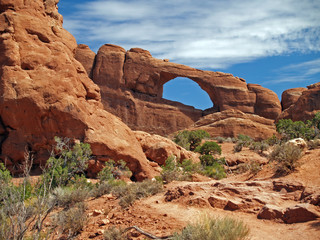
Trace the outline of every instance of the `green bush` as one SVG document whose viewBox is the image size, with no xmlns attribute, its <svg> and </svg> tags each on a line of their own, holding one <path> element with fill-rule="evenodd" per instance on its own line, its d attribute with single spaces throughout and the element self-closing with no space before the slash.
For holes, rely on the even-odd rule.
<svg viewBox="0 0 320 240">
<path fill-rule="evenodd" d="M 254 140 L 250 137 L 246 135 L 240 134 L 238 136 L 238 142 L 242 142 L 243 144 L 243 146 L 248 147 L 253 141 Z"/>
<path fill-rule="evenodd" d="M 313 139 L 316 135 L 316 129 L 312 127 L 308 126 L 308 125 L 301 121 L 296 121 L 294 122 L 290 119 L 280 119 L 276 125 L 277 129 L 277 130 L 281 135 L 283 140 L 287 141 L 288 140 L 296 138 L 303 138 L 307 140 Z M 309 123 L 311 122 L 313 121 L 309 121 Z"/>
<path fill-rule="evenodd" d="M 204 169 L 204 173 L 205 175 L 215 179 L 219 180 L 226 177 L 226 173 L 224 168 L 223 165 L 222 165 L 217 162 L 216 161 L 213 165 L 209 166 L 205 166 Z"/>
<path fill-rule="evenodd" d="M 307 122 L 310 127 L 313 127 L 319 130 L 320 130 L 320 112 L 317 112 L 311 121 L 309 121 Z"/>
<path fill-rule="evenodd" d="M 224 157 L 222 158 L 215 158 L 211 155 L 204 155 L 200 156 L 200 161 L 202 166 L 206 167 L 207 166 L 212 166 L 216 163 L 218 163 L 224 165 L 226 164 L 226 161 Z"/>
<path fill-rule="evenodd" d="M 242 221 L 238 221 L 230 218 L 224 218 L 220 219 L 208 216 L 209 215 L 204 215 L 200 220 L 193 224 L 189 224 L 183 229 L 181 233 L 175 233 L 172 240 L 208 240 L 237 240 L 246 239 L 249 234 L 249 230 L 248 226 L 243 223 Z"/>
<path fill-rule="evenodd" d="M 203 145 L 196 147 L 195 152 L 198 152 L 203 155 L 215 154 L 219 154 L 220 155 L 222 150 L 221 149 L 220 145 L 219 145 L 215 142 L 208 141 L 203 144 Z"/>
<path fill-rule="evenodd" d="M 105 162 L 105 166 L 98 174 L 98 178 L 99 178 L 101 182 L 117 179 L 120 179 L 122 175 L 123 176 L 128 177 L 128 178 L 132 176 L 132 173 L 126 165 L 126 162 L 122 160 L 115 162 L 114 160 L 110 160 L 107 162 Z"/>
<path fill-rule="evenodd" d="M 0 163 L 0 185 L 3 186 L 4 184 L 8 184 L 10 183 L 12 178 L 10 173 L 6 168 L 3 163 Z M 1 187 L 0 189 L 1 191 Z"/>
<path fill-rule="evenodd" d="M 199 172 L 201 172 L 201 168 L 200 164 L 196 163 L 193 163 L 192 160 L 186 159 L 181 162 L 177 161 L 175 156 L 170 156 L 166 161 L 164 166 L 162 166 L 162 170 L 160 178 L 160 181 L 167 183 L 174 181 L 188 181 L 192 179 L 192 173 Z"/>
<path fill-rule="evenodd" d="M 276 145 L 274 149 L 270 154 L 269 156 L 270 160 L 276 161 L 276 172 L 281 175 L 285 175 L 288 174 L 294 170 L 295 170 L 298 165 L 298 161 L 302 156 L 302 151 L 299 147 L 292 144 L 284 144 L 282 145 Z"/>
<path fill-rule="evenodd" d="M 206 138 L 210 138 L 210 134 L 203 130 L 196 130 L 192 131 L 184 130 L 175 135 L 173 141 L 177 144 L 188 150 L 190 150 L 192 151 L 201 143 L 202 139 Z"/>
<path fill-rule="evenodd" d="M 76 177 L 82 175 L 88 166 L 88 162 L 92 153 L 89 144 L 81 143 L 76 143 L 72 146 L 69 142 L 70 140 L 66 138 L 64 140 L 58 137 L 55 137 L 56 144 L 55 149 L 55 154 L 49 158 L 46 165 L 46 169 L 42 176 L 42 180 L 41 184 L 45 184 L 49 185 L 53 188 L 60 186 L 65 186 L 75 181 Z"/>
<path fill-rule="evenodd" d="M 280 143 L 280 141 L 274 134 L 273 136 L 267 139 L 266 142 L 269 146 L 273 146 Z"/>
</svg>

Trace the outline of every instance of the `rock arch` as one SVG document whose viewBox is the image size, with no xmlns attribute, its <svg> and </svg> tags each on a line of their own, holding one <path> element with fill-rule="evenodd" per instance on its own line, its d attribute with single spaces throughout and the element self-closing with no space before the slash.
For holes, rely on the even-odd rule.
<svg viewBox="0 0 320 240">
<path fill-rule="evenodd" d="M 165 60 L 153 58 L 148 51 L 138 48 L 133 48 L 128 51 L 118 46 L 107 44 L 101 47 L 93 60 L 92 57 L 92 51 L 82 45 L 77 49 L 76 54 L 78 60 L 87 59 L 85 63 L 88 74 L 90 74 L 94 82 L 101 87 L 102 101 L 106 110 L 118 116 L 133 129 L 142 130 L 154 133 L 165 134 L 188 127 L 200 118 L 208 113 L 217 112 L 234 109 L 246 113 L 256 114 L 263 117 L 275 120 L 281 112 L 281 107 L 280 102 L 276 94 L 270 90 L 255 84 L 247 84 L 244 79 L 225 73 L 199 70 L 183 65 L 170 62 L 166 59 Z M 162 98 L 163 90 L 163 84 L 177 77 L 186 77 L 196 82 L 208 94 L 214 105 L 214 109 L 210 111 L 202 111 L 180 104 L 173 103 Z M 88 66 L 88 61 L 89 57 L 93 63 L 92 67 Z"/>
</svg>

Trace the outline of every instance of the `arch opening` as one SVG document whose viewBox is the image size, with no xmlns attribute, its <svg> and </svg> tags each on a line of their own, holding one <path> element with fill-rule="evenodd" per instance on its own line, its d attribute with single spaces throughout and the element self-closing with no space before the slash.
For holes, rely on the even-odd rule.
<svg viewBox="0 0 320 240">
<path fill-rule="evenodd" d="M 194 108 L 204 110 L 215 107 L 207 92 L 202 89 L 196 82 L 188 78 L 184 77 L 177 77 L 165 83 L 163 86 L 162 98 L 173 101 L 179 102 L 185 105 L 193 106 Z"/>
</svg>

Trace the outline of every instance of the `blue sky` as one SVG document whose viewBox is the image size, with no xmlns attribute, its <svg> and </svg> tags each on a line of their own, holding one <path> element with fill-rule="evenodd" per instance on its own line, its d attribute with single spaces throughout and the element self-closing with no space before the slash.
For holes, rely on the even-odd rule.
<svg viewBox="0 0 320 240">
<path fill-rule="evenodd" d="M 320 81 L 320 0 L 314 0 L 208 0 L 116 0 L 60 0 L 59 11 L 64 17 L 64 27 L 74 35 L 78 43 L 87 44 L 96 53 L 100 46 L 106 43 L 118 44 L 128 50 L 133 47 L 139 47 L 149 50 L 153 56 L 205 70 L 226 72 L 245 79 L 247 83 L 254 83 L 259 84 L 276 92 L 280 98 L 283 91 L 290 88 L 303 87 Z M 210 99 L 197 85 L 190 80 L 176 79 L 167 83 L 164 87 L 164 97 L 203 109 L 212 106 Z"/>
</svg>

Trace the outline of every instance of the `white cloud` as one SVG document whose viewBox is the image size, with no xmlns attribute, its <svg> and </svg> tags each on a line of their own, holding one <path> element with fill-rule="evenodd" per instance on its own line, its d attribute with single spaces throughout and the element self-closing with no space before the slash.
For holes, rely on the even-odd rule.
<svg viewBox="0 0 320 240">
<path fill-rule="evenodd" d="M 172 61 L 181 63 L 200 68 L 221 68 L 260 57 L 271 56 L 298 51 L 302 52 L 315 51 L 320 51 L 320 5 L 319 1 L 305 0 L 259 0 L 255 1 L 249 0 L 228 0 L 222 1 L 218 0 L 206 1 L 178 0 L 120 0 L 114 1 L 104 0 L 97 0 L 79 4 L 74 14 L 65 16 L 65 27 L 74 34 L 78 42 L 85 43 L 95 50 L 100 46 L 91 46 L 90 42 L 100 42 L 117 44 L 127 49 L 134 47 L 140 47 L 148 50 L 157 58 L 168 58 Z"/>
<path fill-rule="evenodd" d="M 274 80 L 267 82 L 270 83 L 289 83 L 306 82 L 311 81 L 315 79 L 315 75 L 320 73 L 320 58 L 313 60 L 295 64 L 292 64 L 281 68 L 277 70 L 277 78 Z"/>
</svg>

